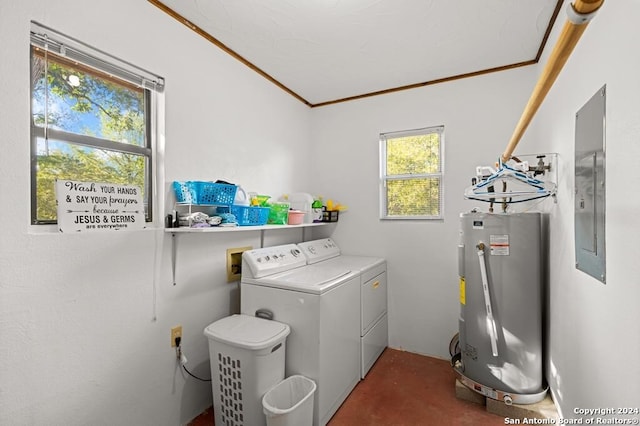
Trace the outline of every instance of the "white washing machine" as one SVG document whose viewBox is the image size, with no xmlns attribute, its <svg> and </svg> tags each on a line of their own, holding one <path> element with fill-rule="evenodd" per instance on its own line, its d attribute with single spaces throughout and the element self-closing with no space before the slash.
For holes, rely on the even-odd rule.
<svg viewBox="0 0 640 426">
<path fill-rule="evenodd" d="M 306 265 L 306 258 L 295 244 L 284 245 L 247 251 L 243 252 L 243 261 L 241 285 L 241 313 L 254 316 L 258 311 L 271 311 L 273 319 L 289 325 L 292 331 L 287 340 L 285 359 L 285 376 L 299 374 L 316 381 L 317 389 L 314 396 L 313 426 L 324 426 L 337 410 L 360 379 L 361 322 L 360 305 L 360 275 L 340 265 L 330 266 Z"/>
<path fill-rule="evenodd" d="M 387 290 L 386 260 L 378 257 L 360 256 L 342 254 L 336 243 L 332 239 L 327 238 L 300 243 L 298 246 L 307 259 L 307 264 L 349 270 L 357 273 L 360 278 L 360 338 L 361 342 L 360 355 L 360 370 L 361 378 L 364 378 L 367 373 L 384 350 L 388 345 Z"/>
</svg>

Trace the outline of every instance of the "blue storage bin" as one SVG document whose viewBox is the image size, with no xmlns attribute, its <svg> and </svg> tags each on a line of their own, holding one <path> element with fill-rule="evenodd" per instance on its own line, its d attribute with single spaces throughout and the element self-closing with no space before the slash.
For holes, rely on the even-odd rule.
<svg viewBox="0 0 640 426">
<path fill-rule="evenodd" d="M 188 203 L 195 204 L 197 200 L 196 189 L 194 182 L 185 182 L 173 181 L 173 187 L 177 203 Z"/>
<path fill-rule="evenodd" d="M 184 182 L 174 181 L 173 186 L 177 202 L 182 203 L 187 203 L 205 205 L 232 205 L 234 201 L 237 190 L 237 186 L 233 185 L 202 181 L 188 181 Z"/>
<path fill-rule="evenodd" d="M 231 205 L 231 213 L 235 216 L 239 226 L 266 225 L 269 215 L 270 207 L 255 207 L 236 205 Z"/>
<path fill-rule="evenodd" d="M 197 204 L 225 205 L 229 205 L 233 204 L 237 190 L 237 186 L 235 185 L 198 181 L 196 184 Z"/>
</svg>

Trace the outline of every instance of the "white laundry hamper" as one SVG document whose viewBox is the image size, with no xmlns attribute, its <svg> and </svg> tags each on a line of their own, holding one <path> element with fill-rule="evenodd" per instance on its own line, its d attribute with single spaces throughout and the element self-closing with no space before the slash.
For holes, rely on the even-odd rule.
<svg viewBox="0 0 640 426">
<path fill-rule="evenodd" d="M 262 411 L 261 401 L 264 394 L 271 388 L 283 380 L 285 364 L 285 348 L 286 338 L 290 332 L 290 328 L 287 324 L 245 315 L 233 315 L 217 321 L 205 328 L 204 333 L 209 339 L 209 347 L 215 424 L 230 426 L 256 426 L 265 425 L 265 417 Z"/>
<path fill-rule="evenodd" d="M 316 385 L 314 381 L 306 377 L 299 375 L 295 375 L 289 377 L 269 390 L 264 396 L 262 400 L 263 409 L 267 420 L 267 426 L 311 426 L 313 422 L 314 396 L 316 389 Z"/>
</svg>

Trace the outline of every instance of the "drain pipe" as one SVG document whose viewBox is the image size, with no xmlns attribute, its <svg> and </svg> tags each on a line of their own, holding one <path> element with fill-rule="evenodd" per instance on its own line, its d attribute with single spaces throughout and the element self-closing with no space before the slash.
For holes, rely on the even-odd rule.
<svg viewBox="0 0 640 426">
<path fill-rule="evenodd" d="M 567 21 L 538 81 L 509 142 L 506 149 L 501 156 L 502 162 L 507 162 L 511 157 L 516 147 L 537 111 L 559 74 L 590 21 L 602 5 L 605 0 L 577 0 L 567 5 Z"/>
</svg>

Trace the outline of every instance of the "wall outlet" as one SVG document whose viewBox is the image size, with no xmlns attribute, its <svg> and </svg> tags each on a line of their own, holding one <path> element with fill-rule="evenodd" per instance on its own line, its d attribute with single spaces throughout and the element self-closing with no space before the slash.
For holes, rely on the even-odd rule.
<svg viewBox="0 0 640 426">
<path fill-rule="evenodd" d="M 172 328 L 171 329 L 171 347 L 176 347 L 176 343 L 175 342 L 178 337 L 182 339 L 182 326 L 176 326 Z"/>
<path fill-rule="evenodd" d="M 227 249 L 227 261 L 226 265 L 227 273 L 227 282 L 232 282 L 239 281 L 241 277 L 242 259 L 242 254 L 244 251 L 251 250 L 253 247 L 241 247 L 239 248 L 231 248 Z"/>
</svg>

